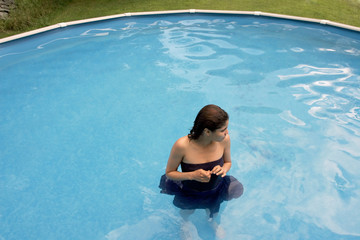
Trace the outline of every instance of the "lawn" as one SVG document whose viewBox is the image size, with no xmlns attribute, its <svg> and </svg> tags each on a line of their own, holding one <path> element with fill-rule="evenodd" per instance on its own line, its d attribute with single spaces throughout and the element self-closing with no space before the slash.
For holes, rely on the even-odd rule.
<svg viewBox="0 0 360 240">
<path fill-rule="evenodd" d="M 148 0 L 146 1 L 140 0 L 50 0 L 16 0 L 17 7 L 12 12 L 10 16 L 7 20 L 0 20 L 0 38 L 58 23 L 89 18 L 116 14 L 130 12 L 149 11 L 168 10 L 193 9 L 235 10 L 246 11 L 260 11 L 305 17 L 329 20 L 355 26 L 360 27 L 360 0 L 254 0 L 224 0 L 220 1 L 208 0 Z"/>
</svg>

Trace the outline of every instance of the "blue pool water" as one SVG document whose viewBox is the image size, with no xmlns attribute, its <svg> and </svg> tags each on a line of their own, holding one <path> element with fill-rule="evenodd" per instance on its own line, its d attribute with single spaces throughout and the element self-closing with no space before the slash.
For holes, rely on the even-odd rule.
<svg viewBox="0 0 360 240">
<path fill-rule="evenodd" d="M 360 34 L 327 26 L 286 20 L 234 15 L 181 14 L 124 18 L 64 28 L 0 45 L 0 240 L 25 239 L 47 240 L 54 239 L 180 239 L 181 218 L 173 205 L 171 196 L 160 194 L 158 188 L 159 178 L 164 172 L 170 149 L 176 139 L 188 133 L 196 114 L 202 106 L 211 103 L 218 104 L 230 114 L 229 130 L 232 141 L 232 168 L 230 173 L 243 183 L 245 191 L 241 198 L 223 204 L 221 208 L 221 224 L 226 232 L 226 239 L 262 240 L 267 239 L 360 239 Z M 196 239 L 216 239 L 202 211 L 198 211 L 190 218 L 197 229 L 192 232 Z"/>
</svg>

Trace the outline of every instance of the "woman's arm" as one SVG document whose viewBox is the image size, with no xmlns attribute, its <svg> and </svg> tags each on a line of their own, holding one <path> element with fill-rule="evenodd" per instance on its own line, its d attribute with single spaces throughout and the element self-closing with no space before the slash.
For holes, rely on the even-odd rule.
<svg viewBox="0 0 360 240">
<path fill-rule="evenodd" d="M 192 172 L 181 172 L 177 171 L 178 168 L 181 162 L 184 157 L 185 153 L 187 136 L 176 141 L 171 150 L 166 169 L 166 175 L 169 179 L 182 181 L 185 180 L 194 180 L 202 182 L 209 182 L 211 177 L 211 172 L 200 169 Z"/>
</svg>

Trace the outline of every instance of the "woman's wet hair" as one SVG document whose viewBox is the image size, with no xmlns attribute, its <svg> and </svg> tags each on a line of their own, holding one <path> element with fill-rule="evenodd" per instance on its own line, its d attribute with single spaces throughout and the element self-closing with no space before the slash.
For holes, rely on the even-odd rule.
<svg viewBox="0 0 360 240">
<path fill-rule="evenodd" d="M 228 114 L 222 109 L 219 106 L 210 104 L 211 105 L 207 105 L 201 109 L 195 119 L 193 127 L 188 135 L 189 139 L 194 140 L 198 139 L 200 137 L 203 132 L 205 128 L 209 129 L 210 131 L 214 131 L 224 126 L 226 122 L 229 118 Z"/>
</svg>

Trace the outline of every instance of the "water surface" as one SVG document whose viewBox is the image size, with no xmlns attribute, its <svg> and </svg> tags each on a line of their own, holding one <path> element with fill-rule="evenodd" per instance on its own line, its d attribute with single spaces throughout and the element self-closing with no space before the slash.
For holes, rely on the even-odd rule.
<svg viewBox="0 0 360 240">
<path fill-rule="evenodd" d="M 360 34 L 323 25 L 268 18 L 228 15 L 180 14 L 140 17 L 130 17 L 60 29 L 0 45 L 0 239 L 179 239 L 181 220 L 177 210 L 172 204 L 172 197 L 159 193 L 158 182 L 164 171 L 171 147 L 177 138 L 187 134 L 199 109 L 209 103 L 218 104 L 230 114 L 229 130 L 232 141 L 232 168 L 229 173 L 244 183 L 245 191 L 241 198 L 221 205 L 221 223 L 227 234 L 226 239 L 360 239 L 360 162 L 360 76 Z M 192 217 L 198 239 L 216 239 L 202 211 L 197 211 Z"/>
</svg>

